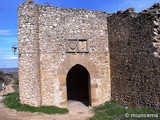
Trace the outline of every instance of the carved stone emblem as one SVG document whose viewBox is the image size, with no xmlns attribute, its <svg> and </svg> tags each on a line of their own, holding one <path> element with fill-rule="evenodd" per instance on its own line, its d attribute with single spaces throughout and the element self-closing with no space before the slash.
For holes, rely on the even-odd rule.
<svg viewBox="0 0 160 120">
<path fill-rule="evenodd" d="M 66 52 L 71 53 L 88 53 L 88 41 L 85 39 L 72 39 L 74 40 L 70 39 L 68 41 L 67 39 L 66 48 Z"/>
<path fill-rule="evenodd" d="M 72 41 L 70 42 L 69 43 L 69 47 L 71 50 L 75 50 L 77 47 L 77 41 Z"/>
<path fill-rule="evenodd" d="M 79 41 L 79 51 L 83 52 L 87 51 L 88 47 L 87 49 L 87 41 L 85 40 L 81 40 L 83 41 Z"/>
</svg>

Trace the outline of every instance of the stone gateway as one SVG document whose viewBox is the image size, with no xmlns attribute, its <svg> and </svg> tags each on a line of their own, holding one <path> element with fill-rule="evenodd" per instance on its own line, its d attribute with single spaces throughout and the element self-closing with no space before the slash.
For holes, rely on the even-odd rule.
<svg viewBox="0 0 160 120">
<path fill-rule="evenodd" d="M 155 107 L 159 109 L 160 105 L 160 96 L 159 92 L 160 84 L 160 17 L 160 4 L 156 4 L 147 10 L 145 10 L 140 13 L 135 13 L 133 9 L 129 9 L 125 11 L 119 11 L 116 13 L 111 14 L 99 11 L 86 10 L 82 9 L 71 9 L 40 5 L 39 5 L 29 0 L 19 6 L 18 15 L 18 30 L 19 52 L 19 84 L 20 100 L 22 104 L 27 104 L 33 106 L 50 106 L 67 107 L 67 100 L 77 100 L 82 102 L 88 106 L 95 106 L 114 99 L 130 105 Z"/>
</svg>

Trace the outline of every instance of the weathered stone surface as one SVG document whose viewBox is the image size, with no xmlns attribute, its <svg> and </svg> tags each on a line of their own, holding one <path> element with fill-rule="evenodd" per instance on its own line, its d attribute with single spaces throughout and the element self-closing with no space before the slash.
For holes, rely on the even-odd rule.
<svg viewBox="0 0 160 120">
<path fill-rule="evenodd" d="M 103 12 L 94 11 L 79 9 L 67 9 L 55 7 L 47 6 L 41 6 L 34 3 L 30 1 L 22 4 L 19 8 L 19 52 L 21 55 L 19 58 L 20 67 L 19 65 L 20 85 L 20 95 L 24 97 L 20 97 L 22 103 L 26 103 L 28 104 L 37 106 L 42 105 L 53 105 L 62 107 L 66 107 L 65 103 L 67 99 L 66 86 L 66 79 L 68 71 L 75 65 L 79 64 L 85 67 L 88 71 L 90 75 L 90 89 L 92 94 L 90 94 L 90 101 L 94 98 L 100 98 L 93 101 L 92 106 L 100 104 L 110 100 L 111 98 L 110 74 L 109 63 L 108 35 L 107 30 L 107 20 L 108 14 Z M 34 81 L 38 83 L 39 89 L 35 90 L 38 93 L 32 95 L 36 97 L 34 99 L 29 98 L 30 94 L 37 84 L 29 85 L 29 81 Z M 37 73 L 37 77 L 35 76 L 30 76 L 31 72 Z M 37 58 L 33 57 L 28 58 L 28 54 L 32 56 L 37 55 Z M 97 88 L 92 92 L 92 85 Z M 35 61 L 35 63 L 31 65 L 32 62 L 28 61 Z M 35 99 L 37 96 L 40 99 Z M 33 68 L 34 72 L 30 70 Z"/>
<path fill-rule="evenodd" d="M 89 73 L 90 80 L 90 84 L 89 88 L 91 105 L 93 106 L 115 99 L 123 103 L 135 106 L 146 106 L 158 109 L 160 108 L 160 34 L 160 12 L 159 14 L 160 4 L 155 4 L 149 9 L 136 14 L 133 8 L 130 8 L 125 11 L 119 11 L 116 13 L 110 14 L 102 12 L 80 9 L 70 9 L 48 6 L 44 6 L 38 5 L 29 0 L 28 1 L 19 6 L 19 38 L 19 67 L 20 97 L 21 103 L 27 104 L 35 106 L 52 105 L 63 107 L 67 107 L 67 86 L 66 82 L 68 71 L 74 66 L 78 64 L 85 67 Z"/>
<path fill-rule="evenodd" d="M 34 106 L 40 106 L 41 104 L 41 94 L 40 79 L 40 75 L 39 68 L 40 70 L 39 61 L 40 57 L 38 51 L 38 34 L 34 34 L 37 33 L 38 33 L 38 25 L 37 27 L 38 21 L 38 5 L 32 2 L 32 3 L 25 2 L 27 3 L 25 3 L 19 7 L 19 14 L 18 12 L 19 18 L 19 29 L 18 33 L 19 45 L 19 74 L 20 72 L 19 79 L 20 79 L 19 84 L 20 99 L 22 104 L 28 104 Z M 32 11 L 33 12 L 37 13 L 34 15 L 32 14 L 31 16 Z"/>
<path fill-rule="evenodd" d="M 142 13 L 133 13 L 136 15 L 133 17 L 129 15 L 126 17 L 125 13 L 117 14 L 113 15 L 108 18 L 108 29 L 110 56 L 111 81 L 112 85 L 111 84 L 112 94 L 112 98 L 118 100 L 122 103 L 128 104 L 132 106 L 146 106 L 155 108 L 160 110 L 160 96 L 159 92 L 160 86 L 160 58 L 159 49 L 160 49 L 158 37 L 160 33 L 158 31 L 160 18 L 157 20 L 155 20 L 157 13 L 154 11 L 159 11 L 160 7 L 156 8 L 154 4 L 153 9 L 151 8 Z"/>
</svg>

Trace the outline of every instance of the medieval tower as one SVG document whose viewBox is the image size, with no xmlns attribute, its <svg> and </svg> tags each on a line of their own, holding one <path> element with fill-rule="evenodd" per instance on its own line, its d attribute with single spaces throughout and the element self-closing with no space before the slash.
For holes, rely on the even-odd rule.
<svg viewBox="0 0 160 120">
<path fill-rule="evenodd" d="M 39 5 L 29 0 L 19 6 L 18 17 L 19 17 L 18 24 L 19 56 L 19 85 L 20 99 L 21 103 L 33 106 L 52 106 L 67 107 L 67 100 L 77 100 L 82 102 L 89 106 L 93 106 L 101 104 L 112 99 L 116 99 L 120 102 L 125 102 L 130 105 L 155 107 L 159 109 L 160 105 L 160 34 L 160 4 L 156 4 L 147 10 L 145 10 L 140 13 L 135 13 L 133 9 L 129 9 L 125 11 L 118 11 L 117 13 L 109 14 L 104 12 L 80 9 L 71 9 Z"/>
</svg>

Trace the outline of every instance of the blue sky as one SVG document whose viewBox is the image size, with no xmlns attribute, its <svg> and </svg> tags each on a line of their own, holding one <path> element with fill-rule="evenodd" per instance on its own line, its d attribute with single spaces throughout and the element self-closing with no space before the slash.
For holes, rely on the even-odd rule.
<svg viewBox="0 0 160 120">
<path fill-rule="evenodd" d="M 14 67 L 18 67 L 18 56 L 13 54 L 11 48 L 15 43 L 16 47 L 18 45 L 17 34 L 17 13 L 18 5 L 26 1 L 24 0 L 0 0 L 0 68 L 7 68 Z M 155 3 L 160 2 L 160 0 L 32 0 L 35 2 L 39 4 L 42 4 L 49 3 L 55 6 L 71 8 L 81 8 L 95 10 L 99 10 L 109 12 L 115 12 L 119 10 L 124 10 L 128 8 L 133 7 L 135 8 L 137 12 L 141 12 L 140 11 L 149 7 Z"/>
</svg>

